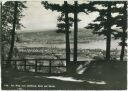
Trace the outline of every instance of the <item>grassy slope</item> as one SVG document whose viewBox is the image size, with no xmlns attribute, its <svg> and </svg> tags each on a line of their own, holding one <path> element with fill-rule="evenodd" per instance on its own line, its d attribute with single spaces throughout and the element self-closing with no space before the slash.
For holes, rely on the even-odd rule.
<svg viewBox="0 0 128 91">
<path fill-rule="evenodd" d="M 85 76 L 86 75 L 87 78 L 85 79 L 89 78 L 92 79 L 103 80 L 107 82 L 108 84 L 108 89 L 115 89 L 117 90 L 122 89 L 126 89 L 127 87 L 127 61 L 114 61 L 116 60 L 108 62 L 106 61 L 102 61 L 96 60 L 98 61 L 93 61 L 91 62 L 89 67 L 88 68 L 84 73 L 85 75 L 82 76 Z"/>
<path fill-rule="evenodd" d="M 91 62 L 88 68 L 85 72 L 84 74 L 80 75 L 73 75 L 74 78 L 82 80 L 87 80 L 84 82 L 79 82 L 81 83 L 76 82 L 64 81 L 53 79 L 51 79 L 43 77 L 43 74 L 39 74 L 26 72 L 21 72 L 13 70 L 2 70 L 2 80 L 3 84 L 7 84 L 10 86 L 8 87 L 3 87 L 3 85 L 2 84 L 3 89 L 32 89 L 30 90 L 35 89 L 60 89 L 58 90 L 66 89 L 64 90 L 73 89 L 71 90 L 80 89 L 97 90 L 116 90 L 125 90 L 126 88 L 127 82 L 127 63 L 125 60 L 124 62 L 118 61 L 109 62 L 103 61 L 95 61 Z M 34 87 L 10 87 L 11 84 L 16 85 L 52 85 L 56 86 L 54 88 Z M 87 81 L 104 81 L 108 84 L 103 85 L 93 84 L 86 82 Z M 66 75 L 67 77 L 69 76 L 67 75 Z"/>
<path fill-rule="evenodd" d="M 4 75 L 3 80 L 4 78 L 3 82 L 4 84 L 8 84 L 9 86 L 7 87 L 3 85 L 2 84 L 2 89 L 6 90 L 9 89 L 14 90 L 18 89 L 22 89 L 27 90 L 27 89 L 31 90 L 29 89 L 34 90 L 34 89 L 36 90 L 43 89 L 41 90 L 46 89 L 59 89 L 59 90 L 63 89 L 67 90 L 65 89 L 89 89 L 91 85 L 91 87 L 94 86 L 86 82 L 82 83 L 73 82 L 67 81 L 62 81 L 53 79 L 49 79 L 41 76 L 43 76 L 43 74 L 36 74 L 32 73 L 20 72 L 12 70 L 13 71 L 4 71 L 3 74 Z M 52 88 L 36 87 L 16 87 L 18 86 L 11 87 L 11 84 L 16 85 L 21 85 L 19 86 L 24 85 L 53 85 L 56 87 Z M 98 85 L 97 87 L 99 87 Z"/>
<path fill-rule="evenodd" d="M 22 41 L 30 42 L 34 42 L 47 43 L 65 43 L 65 34 L 61 33 L 56 33 L 55 30 L 49 30 L 51 31 L 47 31 L 33 32 L 27 32 L 19 33 L 19 35 Z M 82 42 L 86 43 L 90 41 L 100 40 L 103 39 L 103 36 L 98 37 L 100 36 L 96 35 L 94 35 L 92 34 L 92 30 L 83 29 L 79 29 L 78 36 L 78 42 L 80 42 L 84 43 Z M 70 37 L 70 41 L 73 42 L 73 32 L 71 32 Z"/>
</svg>

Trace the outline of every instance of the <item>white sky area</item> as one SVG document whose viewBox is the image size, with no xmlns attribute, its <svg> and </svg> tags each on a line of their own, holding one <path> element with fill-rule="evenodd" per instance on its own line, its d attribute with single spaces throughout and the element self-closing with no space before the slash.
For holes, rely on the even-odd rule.
<svg viewBox="0 0 128 91">
<path fill-rule="evenodd" d="M 26 4 L 26 5 L 28 8 L 24 10 L 23 14 L 26 15 L 22 18 L 21 22 L 24 26 L 26 28 L 23 28 L 19 31 L 38 31 L 53 30 L 57 29 L 57 17 L 62 14 L 58 13 L 60 12 L 53 11 L 53 13 L 51 10 L 47 10 L 42 6 L 40 1 L 28 1 Z M 98 13 L 92 13 L 88 15 L 85 14 L 87 13 L 79 13 L 78 16 L 79 19 L 83 21 L 81 21 L 77 24 L 79 24 L 79 28 L 83 28 L 95 19 L 98 15 Z M 61 3 L 62 5 L 63 1 L 57 0 L 56 1 L 52 2 L 54 1 L 50 1 L 50 3 L 59 3 L 59 4 Z M 73 3 L 73 0 L 68 0 L 68 3 Z M 82 3 L 83 1 L 81 0 L 82 1 L 77 3 Z"/>
</svg>

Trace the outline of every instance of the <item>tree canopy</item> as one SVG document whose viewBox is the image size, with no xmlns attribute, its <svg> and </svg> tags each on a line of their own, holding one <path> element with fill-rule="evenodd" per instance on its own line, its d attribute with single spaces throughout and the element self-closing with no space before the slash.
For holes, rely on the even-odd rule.
<svg viewBox="0 0 128 91">
<path fill-rule="evenodd" d="M 59 23 L 57 25 L 58 29 L 57 32 L 66 32 L 64 31 L 66 24 L 65 23 L 65 19 L 64 14 L 65 12 L 72 13 L 76 12 L 75 9 L 76 11 L 75 7 L 76 8 L 74 4 L 68 4 L 68 2 L 65 6 L 65 4 L 59 5 L 61 4 L 49 3 L 46 1 L 42 1 L 42 3 L 46 9 L 49 9 L 53 11 L 61 12 L 61 16 L 59 16 L 57 20 L 58 20 Z M 92 9 L 91 5 L 89 5 L 86 3 L 81 3 L 83 4 L 78 4 L 77 9 L 77 13 L 82 12 L 88 13 L 90 9 L 91 10 Z M 68 17 L 69 22 L 68 26 L 70 27 L 68 28 L 72 27 L 74 20 L 72 17 Z M 78 21 L 80 21 L 79 18 Z"/>
<path fill-rule="evenodd" d="M 117 17 L 112 17 L 112 14 L 117 13 L 122 13 L 124 11 L 122 7 L 119 7 L 118 9 L 117 4 L 121 4 L 125 2 L 121 1 L 112 1 L 114 2 L 106 1 L 92 1 L 94 2 L 90 2 L 90 6 L 91 5 L 96 9 L 94 9 L 90 12 L 99 12 L 99 16 L 92 22 L 94 23 L 90 23 L 86 28 L 95 30 L 92 32 L 100 35 L 105 34 L 103 35 L 107 35 L 108 31 L 105 31 L 107 30 L 103 27 L 110 26 L 111 27 L 115 25 L 119 26 L 119 22 L 122 24 L 124 24 L 120 22 L 122 21 L 118 21 L 122 18 L 121 17 L 119 14 Z M 110 19 L 108 24 L 107 21 L 108 23 L 107 18 L 108 14 L 106 13 L 111 12 L 111 17 L 110 18 L 112 19 Z M 113 34 L 117 31 L 111 28 L 111 33 Z M 100 6 L 104 8 L 100 9 L 99 9 L 95 6 L 98 5 L 102 5 Z M 111 7 L 110 11 L 106 8 L 108 7 L 106 6 L 111 5 Z"/>
<path fill-rule="evenodd" d="M 14 11 L 15 13 L 14 8 L 15 1 L 9 1 L 5 2 L 2 6 L 2 33 L 3 37 L 2 35 L 3 41 L 8 41 L 9 43 L 10 39 L 10 36 L 12 28 L 14 17 L 13 18 L 14 14 Z M 20 21 L 22 20 L 20 19 L 24 16 L 22 12 L 25 8 L 27 8 L 25 5 L 26 2 L 22 1 L 17 1 L 18 3 L 17 16 L 16 25 L 16 29 L 20 29 L 22 26 L 23 28 L 23 26 Z"/>
<path fill-rule="evenodd" d="M 61 12 L 65 12 L 65 11 L 69 13 L 74 13 L 75 9 L 75 5 L 73 4 L 74 5 L 70 4 L 64 5 L 65 4 L 59 5 L 61 4 L 48 3 L 48 1 L 43 1 L 41 2 L 47 10 L 48 9 L 49 9 L 53 11 Z M 88 4 L 88 2 L 86 3 L 78 4 L 77 12 L 79 13 L 80 12 L 85 12 L 86 13 L 93 10 L 94 9 L 96 9 L 90 5 L 92 4 Z"/>
</svg>

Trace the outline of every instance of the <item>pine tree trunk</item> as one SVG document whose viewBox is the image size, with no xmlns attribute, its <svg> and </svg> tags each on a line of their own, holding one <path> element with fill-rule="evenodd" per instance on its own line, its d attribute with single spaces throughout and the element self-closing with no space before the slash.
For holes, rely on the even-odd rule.
<svg viewBox="0 0 128 91">
<path fill-rule="evenodd" d="M 77 6 L 78 4 L 76 0 L 75 2 L 75 8 L 74 12 L 75 10 L 74 15 L 74 55 L 73 59 L 74 57 L 74 62 L 78 61 L 77 60 L 77 45 L 78 45 L 77 41 L 78 29 L 78 24 L 77 19 L 78 21 L 77 16 Z"/>
<path fill-rule="evenodd" d="M 73 67 L 72 72 L 72 73 L 76 74 L 76 68 L 77 64 L 76 66 L 77 58 L 77 48 L 78 42 L 77 41 L 78 37 L 77 39 L 78 33 L 78 20 L 77 22 L 78 18 L 77 20 L 78 16 L 77 10 L 78 2 L 76 1 L 74 1 L 75 8 L 74 9 L 74 49 L 73 62 L 72 67 L 73 65 L 72 69 Z"/>
<path fill-rule="evenodd" d="M 120 57 L 120 61 L 123 61 L 125 48 L 125 39 L 123 39 L 122 44 Z"/>
<path fill-rule="evenodd" d="M 65 7 L 65 17 L 66 29 L 65 27 L 66 35 L 66 60 L 67 72 L 69 72 L 70 68 L 70 46 L 69 33 L 69 23 L 68 14 L 67 10 L 68 12 L 67 7 L 67 1 L 64 1 Z"/>
<path fill-rule="evenodd" d="M 111 3 L 112 2 L 108 3 L 108 7 L 107 16 L 107 23 L 106 27 L 107 31 L 107 35 L 106 38 L 107 36 L 106 45 L 106 60 L 109 61 L 110 61 L 110 57 L 111 43 L 111 21 L 110 23 L 111 17 Z"/>
<path fill-rule="evenodd" d="M 15 2 L 14 11 L 14 15 L 13 28 L 11 34 L 11 41 L 10 48 L 8 56 L 8 59 L 7 66 L 11 66 L 11 61 L 8 60 L 12 60 L 11 59 L 13 55 L 13 51 L 15 39 L 15 33 L 16 23 L 17 17 L 16 19 L 17 13 L 18 2 L 16 0 Z"/>
<path fill-rule="evenodd" d="M 127 34 L 126 30 L 127 32 L 127 2 L 124 2 L 124 10 L 125 8 L 124 12 L 123 23 L 124 21 L 123 31 L 122 40 L 122 44 L 120 57 L 120 61 L 123 61 L 124 59 L 124 53 L 126 44 L 125 46 L 126 42 Z"/>
<path fill-rule="evenodd" d="M 1 59 L 3 62 L 4 58 L 4 47 L 3 38 L 2 25 L 2 21 L 1 23 L 2 19 L 0 14 L 0 28 L 1 32 L 0 37 L 1 41 L 0 39 L 1 45 L 1 50 L 0 48 L 1 54 Z M 0 12 L 2 15 L 2 1 L 0 4 Z"/>
<path fill-rule="evenodd" d="M 107 37 L 106 44 L 106 60 L 109 61 L 110 61 L 110 55 L 111 43 L 111 36 L 110 33 Z"/>
</svg>

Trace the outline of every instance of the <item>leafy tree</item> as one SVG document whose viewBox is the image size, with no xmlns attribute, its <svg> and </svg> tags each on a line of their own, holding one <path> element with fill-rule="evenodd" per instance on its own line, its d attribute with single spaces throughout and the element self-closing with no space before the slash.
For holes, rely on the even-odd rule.
<svg viewBox="0 0 128 91">
<path fill-rule="evenodd" d="M 2 42 L 6 42 L 6 44 L 8 44 L 10 46 L 8 54 L 8 60 L 10 60 L 12 58 L 14 46 L 15 38 L 15 30 L 18 29 L 19 29 L 23 26 L 20 22 L 21 18 L 25 15 L 22 14 L 22 11 L 26 8 L 25 3 L 24 1 L 20 2 L 22 1 L 9 1 L 5 2 L 2 6 Z M 11 62 L 7 63 L 10 64 L 10 63 Z"/>
<path fill-rule="evenodd" d="M 96 34 L 102 35 L 106 36 L 106 60 L 110 60 L 110 56 L 111 40 L 111 35 L 115 33 L 116 31 L 111 27 L 117 24 L 113 21 L 114 17 L 113 18 L 112 14 L 115 13 L 121 9 L 117 8 L 119 9 L 115 9 L 115 5 L 121 3 L 120 1 L 92 1 L 94 2 L 90 2 L 90 5 L 96 9 L 91 10 L 93 11 L 91 12 L 97 12 L 95 11 L 99 12 L 99 16 L 92 22 L 94 23 L 91 23 L 85 28 L 89 29 L 93 29 L 93 33 Z M 103 7 L 101 8 L 97 8 L 96 5 L 99 5 Z"/>
</svg>

